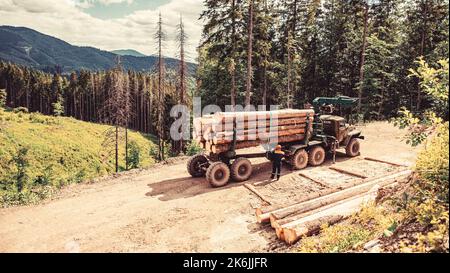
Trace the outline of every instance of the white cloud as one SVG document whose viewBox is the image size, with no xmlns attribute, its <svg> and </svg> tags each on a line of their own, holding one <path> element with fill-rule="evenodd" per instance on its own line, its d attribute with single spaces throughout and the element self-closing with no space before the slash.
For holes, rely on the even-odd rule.
<svg viewBox="0 0 450 273">
<path fill-rule="evenodd" d="M 159 12 L 161 12 L 164 23 L 164 29 L 168 37 L 165 46 L 165 55 L 169 57 L 177 56 L 178 47 L 175 40 L 176 34 L 176 27 L 182 14 L 185 28 L 190 38 L 187 48 L 191 61 L 197 56 L 196 49 L 201 38 L 202 24 L 198 19 L 203 8 L 203 0 L 174 0 L 153 10 L 143 10 L 137 11 L 122 18 L 105 20 L 93 17 L 82 10 L 93 1 L 65 0 L 0 0 L 0 25 L 24 26 L 64 40 L 75 45 L 84 46 L 91 46 L 106 50 L 125 49 L 134 49 L 149 55 L 156 53 L 156 43 L 153 39 Z M 129 2 L 133 0 L 96 0 L 105 4 L 117 2 Z"/>
</svg>

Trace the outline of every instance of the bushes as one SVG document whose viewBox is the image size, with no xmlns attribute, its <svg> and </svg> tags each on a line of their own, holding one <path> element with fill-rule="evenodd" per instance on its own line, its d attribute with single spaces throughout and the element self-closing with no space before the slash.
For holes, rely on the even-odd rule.
<svg viewBox="0 0 450 273">
<path fill-rule="evenodd" d="M 140 166 L 140 149 L 138 145 L 135 141 L 131 141 L 129 144 L 128 161 L 129 167 L 133 169 L 141 167 Z"/>
<path fill-rule="evenodd" d="M 352 250 L 357 251 L 362 249 L 364 244 L 376 237 L 383 236 L 389 236 L 395 228 L 400 218 L 400 215 L 387 210 L 386 208 L 378 207 L 373 204 L 368 204 L 361 209 L 361 211 L 353 215 L 346 221 L 334 226 L 323 226 L 319 237 L 311 237 L 303 239 L 300 243 L 299 252 L 319 252 L 323 253 L 336 252 L 346 252 Z"/>
<path fill-rule="evenodd" d="M 427 146 L 419 155 L 417 160 L 415 169 L 419 177 L 418 186 L 419 191 L 423 198 L 435 198 L 440 202 L 449 202 L 449 126 L 448 122 L 441 125 L 437 128 L 435 136 Z"/>
<path fill-rule="evenodd" d="M 30 202 L 34 202 L 46 197 L 56 189 L 72 183 L 78 183 L 114 172 L 114 165 L 112 157 L 103 162 L 101 156 L 104 151 L 102 144 L 102 133 L 109 128 L 108 126 L 78 121 L 71 118 L 44 116 L 36 113 L 30 114 L 5 112 L 5 122 L 0 124 L 0 206 L 26 204 Z M 155 146 L 150 137 L 131 131 L 129 131 L 129 140 L 136 143 L 136 149 L 139 149 L 139 167 L 145 167 L 149 166 L 156 161 L 149 154 L 150 149 Z M 121 168 L 125 170 L 125 144 L 123 140 L 119 148 L 119 163 Z M 27 148 L 27 152 L 20 150 L 25 147 Z"/>
<path fill-rule="evenodd" d="M 186 154 L 189 156 L 193 156 L 198 154 L 203 151 L 201 147 L 197 145 L 194 141 L 191 141 L 187 147 L 186 150 Z"/>
<path fill-rule="evenodd" d="M 422 225 L 425 231 L 417 236 L 417 243 L 410 245 L 405 245 L 405 249 L 411 249 L 412 251 L 423 252 L 448 251 L 448 246 L 445 246 L 445 239 L 448 244 L 449 228 L 449 179 L 448 175 L 449 171 L 449 122 L 441 125 L 437 128 L 435 136 L 419 155 L 415 167 L 417 177 L 414 182 L 412 195 L 406 209 L 408 219 L 414 219 Z"/>
</svg>

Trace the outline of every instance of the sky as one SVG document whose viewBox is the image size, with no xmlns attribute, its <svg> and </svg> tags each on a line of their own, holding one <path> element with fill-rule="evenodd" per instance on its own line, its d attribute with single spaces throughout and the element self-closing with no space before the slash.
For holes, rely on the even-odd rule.
<svg viewBox="0 0 450 273">
<path fill-rule="evenodd" d="M 45 34 L 53 36 L 75 45 L 96 47 L 105 50 L 133 49 L 147 55 L 157 54 L 156 42 L 153 38 L 155 32 L 159 12 L 163 19 L 163 26 L 167 36 L 164 46 L 164 55 L 168 57 L 177 57 L 176 27 L 182 16 L 186 31 L 189 37 L 187 48 L 188 59 L 193 62 L 197 56 L 196 49 L 200 42 L 203 23 L 199 18 L 203 8 L 203 0 L 36 0 L 0 0 L 0 25 L 22 26 L 34 29 Z"/>
</svg>

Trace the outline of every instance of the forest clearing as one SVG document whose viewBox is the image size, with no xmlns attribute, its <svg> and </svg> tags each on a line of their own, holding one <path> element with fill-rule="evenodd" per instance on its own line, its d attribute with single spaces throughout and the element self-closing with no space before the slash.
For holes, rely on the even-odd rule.
<svg viewBox="0 0 450 273">
<path fill-rule="evenodd" d="M 257 225 L 254 208 L 264 203 L 240 183 L 233 183 L 226 187 L 215 189 L 202 179 L 191 178 L 186 170 L 185 159 L 169 165 L 153 168 L 139 173 L 108 180 L 93 184 L 74 185 L 64 189 L 57 199 L 33 206 L 4 209 L 0 211 L 0 252 L 192 252 L 268 252 L 277 241 L 276 235 L 270 227 Z M 362 157 L 374 157 L 384 160 L 394 160 L 390 154 L 395 154 L 395 162 L 409 166 L 413 164 L 418 149 L 401 142 L 404 132 L 385 122 L 376 122 L 365 125 L 361 129 L 369 136 L 362 144 L 362 156 L 353 159 L 341 158 L 335 166 L 351 168 L 363 161 Z M 301 178 L 298 173 L 303 171 L 291 172 L 287 167 L 281 180 L 258 188 L 274 201 L 281 202 L 294 201 L 316 192 L 323 191 L 323 187 Z M 327 170 L 333 164 L 330 162 L 321 167 L 308 168 L 306 173 L 328 183 L 345 183 L 350 177 Z M 257 160 L 253 178 L 246 183 L 259 183 L 267 181 L 270 167 L 270 163 L 263 159 Z M 375 175 L 393 170 L 389 165 L 366 162 L 368 175 Z M 388 150 L 389 154 L 381 153 Z"/>
</svg>

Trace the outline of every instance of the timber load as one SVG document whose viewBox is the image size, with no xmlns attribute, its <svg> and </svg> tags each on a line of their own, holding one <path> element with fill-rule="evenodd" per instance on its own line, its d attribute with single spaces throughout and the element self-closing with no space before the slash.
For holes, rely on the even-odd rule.
<svg viewBox="0 0 450 273">
<path fill-rule="evenodd" d="M 225 113 L 221 112 L 211 115 L 206 115 L 200 118 L 194 119 L 194 139 L 199 146 L 211 153 L 217 154 L 231 150 L 234 143 L 234 135 L 236 134 L 236 138 L 235 149 L 241 149 L 255 147 L 266 144 L 279 143 L 286 143 L 302 141 L 307 137 L 311 137 L 311 134 L 306 134 L 312 131 L 312 124 L 315 114 L 314 110 L 302 110 L 287 109 L 287 110 L 247 112 L 229 112 Z M 306 128 L 309 123 L 309 130 Z"/>
</svg>

